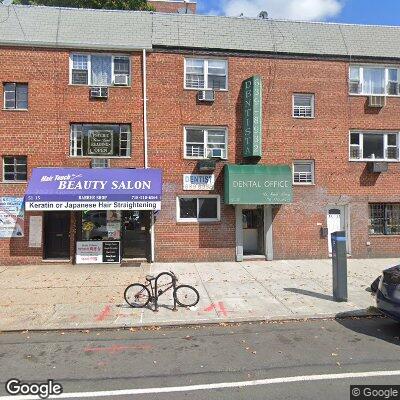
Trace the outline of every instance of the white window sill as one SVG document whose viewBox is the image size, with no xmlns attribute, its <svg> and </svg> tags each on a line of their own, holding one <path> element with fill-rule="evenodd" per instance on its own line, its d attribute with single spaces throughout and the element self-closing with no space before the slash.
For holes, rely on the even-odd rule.
<svg viewBox="0 0 400 400">
<path fill-rule="evenodd" d="M 217 223 L 221 222 L 220 221 L 220 219 L 177 219 L 178 224 L 179 223 L 198 224 Z"/>
<path fill-rule="evenodd" d="M 69 158 L 77 159 L 75 158 L 82 159 L 129 159 L 131 158 L 131 154 L 130 156 L 106 156 L 108 155 L 100 156 L 81 156 L 69 155 Z"/>
<path fill-rule="evenodd" d="M 69 86 L 74 87 L 84 87 L 88 88 L 97 87 L 117 88 L 127 89 L 133 87 L 130 85 L 115 85 L 103 86 L 88 84 L 75 84 L 69 83 L 68 87 Z"/>
<path fill-rule="evenodd" d="M 349 159 L 350 162 L 380 162 L 395 163 L 399 163 L 400 161 L 400 160 L 390 159 Z"/>
<path fill-rule="evenodd" d="M 29 110 L 27 109 L 22 109 L 6 108 L 1 109 L 4 111 L 17 112 L 26 112 Z"/>
<path fill-rule="evenodd" d="M 192 88 L 184 87 L 184 90 L 193 91 L 205 91 L 210 90 L 210 91 L 212 90 L 216 92 L 228 92 L 228 89 L 217 89 L 201 88 Z"/>
<path fill-rule="evenodd" d="M 226 161 L 229 159 L 227 158 L 206 158 L 192 157 L 184 156 L 184 159 L 187 160 L 194 160 L 194 161 L 199 160 L 206 161 L 204 160 L 213 161 Z"/>
<path fill-rule="evenodd" d="M 291 116 L 295 119 L 315 119 L 315 116 L 308 117 L 296 116 Z"/>
<path fill-rule="evenodd" d="M 27 181 L 1 181 L 0 183 L 3 184 L 26 184 L 29 182 Z"/>
<path fill-rule="evenodd" d="M 315 183 L 294 183 L 293 181 L 293 186 L 315 186 Z"/>
<path fill-rule="evenodd" d="M 349 96 L 362 97 L 377 96 L 388 97 L 399 98 L 400 96 L 400 94 L 398 95 L 379 94 L 371 94 L 353 93 L 349 93 Z"/>
</svg>

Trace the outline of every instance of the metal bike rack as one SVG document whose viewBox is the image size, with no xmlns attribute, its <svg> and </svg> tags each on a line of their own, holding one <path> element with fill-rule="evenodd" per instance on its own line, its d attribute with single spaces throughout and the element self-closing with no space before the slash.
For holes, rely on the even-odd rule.
<svg viewBox="0 0 400 400">
<path fill-rule="evenodd" d="M 176 295 L 175 297 L 176 281 L 177 281 L 176 276 L 169 272 L 161 272 L 155 279 L 155 287 L 154 292 L 155 290 L 154 307 L 154 312 L 158 312 L 158 292 L 157 288 L 158 280 L 161 276 L 166 275 L 168 275 L 171 279 L 172 284 L 173 286 L 173 290 L 174 306 L 173 311 L 178 311 L 177 308 Z"/>
</svg>

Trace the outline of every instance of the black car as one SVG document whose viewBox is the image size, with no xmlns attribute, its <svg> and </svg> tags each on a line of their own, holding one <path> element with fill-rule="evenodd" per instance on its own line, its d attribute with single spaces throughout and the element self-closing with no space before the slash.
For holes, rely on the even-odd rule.
<svg viewBox="0 0 400 400">
<path fill-rule="evenodd" d="M 378 287 L 376 291 L 376 298 L 377 308 L 384 314 L 391 318 L 400 322 L 400 264 L 391 268 L 384 270 L 382 276 L 380 277 Z"/>
</svg>

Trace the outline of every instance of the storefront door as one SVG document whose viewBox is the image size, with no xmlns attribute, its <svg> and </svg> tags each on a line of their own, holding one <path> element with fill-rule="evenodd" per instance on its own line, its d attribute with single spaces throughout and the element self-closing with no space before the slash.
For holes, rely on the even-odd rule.
<svg viewBox="0 0 400 400">
<path fill-rule="evenodd" d="M 243 227 L 243 255 L 260 255 L 264 254 L 264 227 L 263 208 L 261 207 L 251 209 L 242 209 Z"/>
<path fill-rule="evenodd" d="M 44 214 L 44 259 L 70 259 L 70 212 L 55 212 L 51 211 Z"/>
<path fill-rule="evenodd" d="M 124 258 L 149 258 L 150 248 L 150 226 L 151 216 L 150 211 L 124 211 L 122 215 L 122 248 Z"/>
</svg>

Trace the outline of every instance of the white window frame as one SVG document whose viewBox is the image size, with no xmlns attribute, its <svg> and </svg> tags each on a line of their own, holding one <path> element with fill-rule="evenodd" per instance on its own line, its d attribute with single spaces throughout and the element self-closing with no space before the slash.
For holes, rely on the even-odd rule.
<svg viewBox="0 0 400 400">
<path fill-rule="evenodd" d="M 184 89 L 187 90 L 193 90 L 198 91 L 205 90 L 224 91 L 228 91 L 229 86 L 229 81 L 228 60 L 223 58 L 209 58 L 193 57 L 189 57 L 184 59 Z M 226 88 L 224 89 L 209 89 L 208 86 L 208 62 L 210 61 L 224 61 L 226 66 Z M 204 86 L 203 88 L 199 88 L 187 87 L 186 83 L 186 79 L 187 73 L 186 63 L 188 59 L 196 60 L 200 60 L 203 61 L 204 70 Z"/>
<path fill-rule="evenodd" d="M 13 184 L 18 184 L 22 183 L 23 184 L 28 182 L 28 156 L 26 155 L 3 155 L 2 158 L 2 183 Z M 20 157 L 25 157 L 26 159 L 26 180 L 6 180 L 5 177 L 5 158 L 7 157 L 11 157 L 15 158 Z M 18 165 L 22 165 L 24 164 L 20 164 Z"/>
<path fill-rule="evenodd" d="M 115 123 L 108 124 L 104 123 L 71 123 L 70 126 L 70 150 L 69 157 L 74 158 L 83 158 L 92 159 L 96 158 L 119 159 L 127 159 L 131 158 L 132 154 L 132 126 L 129 124 L 123 124 Z M 121 135 L 121 126 L 126 125 L 130 126 L 130 130 L 127 136 L 127 140 L 122 140 L 120 135 L 119 141 L 119 148 L 121 152 L 121 142 L 126 142 L 127 154 L 126 156 L 122 156 L 118 155 L 114 156 L 107 155 L 106 157 L 103 155 L 96 156 L 94 155 L 77 155 L 79 148 L 83 152 L 83 136 L 78 140 L 78 137 L 73 138 L 74 135 L 81 131 L 74 130 L 74 125 L 116 125 L 120 126 L 120 133 Z M 78 146 L 78 142 L 81 141 L 81 146 Z"/>
<path fill-rule="evenodd" d="M 388 94 L 389 74 L 389 69 L 397 69 L 397 81 L 400 85 L 400 66 L 396 65 L 389 65 L 367 64 L 355 64 L 349 66 L 348 75 L 348 89 L 349 95 L 354 96 L 379 96 L 396 97 L 400 97 L 400 89 L 399 94 L 395 95 L 391 94 Z M 363 83 L 364 77 L 364 68 L 369 68 L 384 69 L 385 83 L 384 82 L 385 88 L 385 94 L 376 94 L 368 93 L 364 92 L 364 87 Z M 350 81 L 351 83 L 350 76 L 351 68 L 359 68 L 359 83 L 361 86 L 361 93 L 350 93 Z"/>
<path fill-rule="evenodd" d="M 3 110 L 20 111 L 27 111 L 29 108 L 29 84 L 25 82 L 4 82 L 3 85 Z M 25 85 L 27 89 L 27 106 L 28 107 L 24 108 L 17 107 L 17 86 L 20 85 Z M 6 93 L 14 93 L 15 99 L 15 107 L 6 107 Z M 4 89 L 6 84 L 13 84 L 15 89 L 15 90 L 11 92 Z"/>
<path fill-rule="evenodd" d="M 349 161 L 356 162 L 372 162 L 377 161 L 377 162 L 381 161 L 386 162 L 400 162 L 400 132 L 396 131 L 364 131 L 359 130 L 355 131 L 349 131 Z M 380 134 L 384 136 L 384 152 L 385 158 L 362 158 L 364 157 L 356 158 L 351 158 L 351 152 L 352 146 L 358 146 L 356 145 L 351 145 L 351 134 L 359 134 L 359 143 L 358 147 L 360 152 L 360 156 L 363 156 L 363 139 L 364 135 L 373 134 Z M 388 145 L 388 134 L 395 134 L 397 143 L 397 159 L 387 158 L 386 156 L 388 147 L 395 147 Z"/>
<path fill-rule="evenodd" d="M 228 127 L 208 126 L 185 126 L 183 132 L 184 139 L 183 156 L 184 159 L 191 159 L 198 160 L 211 159 L 211 157 L 208 157 L 208 131 L 217 130 L 221 130 L 225 131 L 225 156 L 220 159 L 227 160 L 228 158 Z M 194 129 L 201 130 L 205 133 L 203 135 L 204 155 L 203 157 L 193 156 L 186 156 L 187 137 L 186 133 L 188 129 Z"/>
<path fill-rule="evenodd" d="M 293 185 L 300 186 L 306 186 L 315 185 L 315 161 L 313 160 L 294 160 L 292 166 L 292 181 Z M 311 165 L 311 182 L 295 182 L 295 164 L 310 165 Z"/>
<path fill-rule="evenodd" d="M 176 198 L 176 216 L 177 222 L 191 223 L 196 222 L 194 223 L 213 222 L 220 222 L 221 218 L 221 202 L 220 195 L 178 195 Z M 198 211 L 198 199 L 207 198 L 217 198 L 217 218 L 180 218 L 180 198 L 188 198 L 197 199 L 197 213 Z"/>
<path fill-rule="evenodd" d="M 87 53 L 76 52 L 70 53 L 69 60 L 69 84 L 73 86 L 93 86 L 91 79 L 91 56 L 111 56 L 111 83 L 108 87 L 130 87 L 132 79 L 131 62 L 131 58 L 129 55 L 123 54 L 96 53 Z M 87 68 L 88 66 L 88 84 L 76 84 L 72 83 L 73 55 L 84 56 L 88 57 Z M 115 78 L 114 67 L 114 59 L 119 57 L 123 57 L 127 58 L 129 62 L 129 66 L 128 85 L 124 86 L 124 85 L 114 85 Z"/>
<path fill-rule="evenodd" d="M 293 93 L 292 98 L 292 117 L 298 119 L 311 119 L 315 118 L 315 94 L 313 93 L 302 93 L 296 92 L 298 93 Z M 296 116 L 295 113 L 295 97 L 296 95 L 311 96 L 311 116 Z"/>
</svg>

